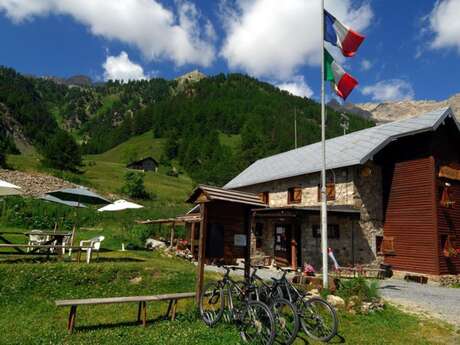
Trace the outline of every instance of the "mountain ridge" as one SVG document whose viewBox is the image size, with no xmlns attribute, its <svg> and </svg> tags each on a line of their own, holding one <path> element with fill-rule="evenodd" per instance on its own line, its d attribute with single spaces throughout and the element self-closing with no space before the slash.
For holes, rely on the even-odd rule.
<svg viewBox="0 0 460 345">
<path fill-rule="evenodd" d="M 383 123 L 405 119 L 430 111 L 449 106 L 460 121 L 460 92 L 449 97 L 448 99 L 439 101 L 433 100 L 412 100 L 388 102 L 376 103 L 372 102 L 362 103 L 346 103 L 342 105 L 335 100 L 330 101 L 328 105 L 338 111 L 345 111 L 373 120 L 377 123 Z"/>
</svg>

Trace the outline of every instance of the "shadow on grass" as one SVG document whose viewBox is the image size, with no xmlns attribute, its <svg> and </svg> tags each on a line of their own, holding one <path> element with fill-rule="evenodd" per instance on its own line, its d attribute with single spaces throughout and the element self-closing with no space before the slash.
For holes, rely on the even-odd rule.
<svg viewBox="0 0 460 345">
<path fill-rule="evenodd" d="M 143 262 L 147 261 L 146 259 L 130 257 L 101 257 L 97 259 L 94 259 L 90 262 L 99 263 L 118 262 Z"/>
<path fill-rule="evenodd" d="M 132 326 L 142 327 L 142 321 L 120 321 L 120 322 L 104 324 L 91 325 L 75 326 L 75 331 L 85 332 L 86 331 L 92 331 L 101 330 L 114 329 L 120 327 L 134 327 Z M 156 323 L 169 320 L 168 316 L 161 315 L 155 318 L 147 319 L 146 328 Z M 176 314 L 176 321 L 180 321 L 180 314 Z"/>
<path fill-rule="evenodd" d="M 33 253 L 35 254 L 2 253 L 2 255 L 6 254 L 7 258 L 0 259 L 0 263 L 5 264 L 26 264 L 35 263 L 39 264 L 44 263 L 78 263 L 74 257 L 73 261 L 66 258 L 63 260 L 52 254 L 49 258 L 46 254 Z M 97 258 L 93 258 L 90 263 L 104 263 L 129 262 L 143 262 L 147 261 L 146 259 L 131 257 L 101 257 Z M 80 264 L 86 264 L 85 256 L 81 258 Z"/>
</svg>

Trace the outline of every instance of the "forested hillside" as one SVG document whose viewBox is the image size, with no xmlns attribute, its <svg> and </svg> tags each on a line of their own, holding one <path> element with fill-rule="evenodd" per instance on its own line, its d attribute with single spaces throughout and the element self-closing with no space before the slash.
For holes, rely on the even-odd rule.
<svg viewBox="0 0 460 345">
<path fill-rule="evenodd" d="M 85 154 L 100 154 L 136 135 L 152 130 L 152 137 L 165 139 L 164 154 L 156 159 L 166 163 L 172 160 L 178 161 L 186 172 L 197 182 L 223 184 L 256 159 L 294 148 L 294 114 L 297 113 L 298 141 L 299 146 L 317 141 L 320 137 L 320 106 L 311 100 L 293 96 L 271 85 L 240 74 L 219 75 L 179 85 L 176 81 L 157 79 L 124 83 L 110 82 L 93 85 L 71 85 L 50 79 L 23 77 L 11 69 L 1 68 L 0 76 L 0 110 L 2 129 L 15 138 L 20 133 L 43 153 L 51 136 L 57 139 L 50 141 L 57 145 L 56 140 L 66 140 L 68 146 L 73 146 L 68 138 L 63 138 L 62 131 L 70 132 Z M 338 113 L 329 108 L 327 135 L 333 137 L 342 134 Z M 350 131 L 371 127 L 373 123 L 358 116 L 350 115 Z M 0 151 L 15 150 L 11 140 L 0 141 Z M 67 152 L 65 156 L 70 157 L 71 153 Z"/>
</svg>

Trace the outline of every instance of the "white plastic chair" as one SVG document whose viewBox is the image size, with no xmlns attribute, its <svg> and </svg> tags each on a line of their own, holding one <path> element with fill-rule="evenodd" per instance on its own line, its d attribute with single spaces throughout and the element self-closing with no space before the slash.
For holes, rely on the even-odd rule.
<svg viewBox="0 0 460 345">
<path fill-rule="evenodd" d="M 47 236 L 42 234 L 44 233 L 40 230 L 32 230 L 29 235 L 29 238 L 28 245 L 39 245 L 45 242 L 46 242 Z M 31 248 L 29 247 L 27 247 L 27 252 L 29 252 Z"/>
<path fill-rule="evenodd" d="M 86 263 L 90 263 L 91 258 L 93 250 L 94 251 L 96 251 L 97 255 L 97 259 L 99 256 L 99 251 L 101 244 L 101 242 L 106 238 L 103 236 L 98 236 L 88 240 L 84 240 L 80 241 L 80 247 L 88 247 L 80 250 L 82 250 L 87 252 L 86 259 Z"/>
</svg>

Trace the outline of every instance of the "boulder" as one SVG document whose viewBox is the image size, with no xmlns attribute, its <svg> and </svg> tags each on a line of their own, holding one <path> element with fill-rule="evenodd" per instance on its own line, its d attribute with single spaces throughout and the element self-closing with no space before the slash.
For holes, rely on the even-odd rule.
<svg viewBox="0 0 460 345">
<path fill-rule="evenodd" d="M 340 307 L 345 307 L 345 301 L 341 297 L 333 295 L 328 295 L 327 298 L 327 302 L 328 302 L 333 306 L 337 308 Z"/>
<path fill-rule="evenodd" d="M 145 247 L 147 249 L 156 250 L 160 249 L 164 249 L 166 248 L 166 244 L 164 242 L 149 238 L 149 239 L 146 240 Z"/>
</svg>

